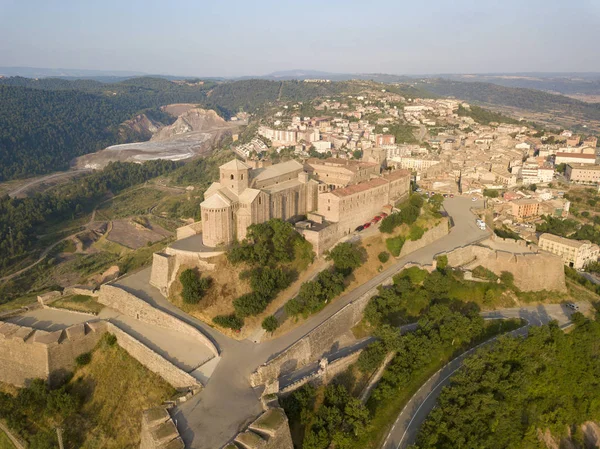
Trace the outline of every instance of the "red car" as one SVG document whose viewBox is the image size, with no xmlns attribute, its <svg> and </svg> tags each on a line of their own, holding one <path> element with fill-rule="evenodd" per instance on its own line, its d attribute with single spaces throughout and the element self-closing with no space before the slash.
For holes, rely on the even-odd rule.
<svg viewBox="0 0 600 449">
<path fill-rule="evenodd" d="M 366 222 L 363 226 L 364 229 L 366 229 L 370 227 L 371 225 L 371 224 L 369 221 L 367 224 Z"/>
<path fill-rule="evenodd" d="M 371 223 L 375 224 L 375 223 L 379 222 L 382 218 L 383 217 L 378 216 L 374 217 L 371 221 Z"/>
<path fill-rule="evenodd" d="M 385 218 L 389 215 L 388 214 L 384 212 L 383 211 L 380 215 L 380 217 Z"/>
</svg>

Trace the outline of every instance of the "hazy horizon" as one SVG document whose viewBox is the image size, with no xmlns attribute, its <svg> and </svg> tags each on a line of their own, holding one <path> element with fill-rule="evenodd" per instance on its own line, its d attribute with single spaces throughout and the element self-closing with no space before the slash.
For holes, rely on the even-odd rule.
<svg viewBox="0 0 600 449">
<path fill-rule="evenodd" d="M 381 73 L 398 75 L 523 73 L 534 72 L 600 72 L 600 60 L 594 57 L 600 14 L 600 3 L 589 0 L 577 0 L 566 5 L 558 0 L 519 2 L 512 0 L 496 4 L 471 0 L 459 0 L 452 3 L 438 0 L 425 4 L 404 5 L 390 0 L 371 2 L 366 8 L 363 3 L 333 1 L 325 4 L 312 0 L 299 4 L 284 4 L 270 0 L 255 2 L 234 1 L 209 5 L 185 0 L 173 6 L 162 3 L 134 0 L 124 3 L 112 0 L 102 3 L 63 1 L 59 5 L 38 0 L 27 3 L 10 0 L 0 0 L 0 66 L 136 72 L 181 76 L 219 77 L 262 76 L 276 71 L 311 70 L 334 73 Z"/>
</svg>

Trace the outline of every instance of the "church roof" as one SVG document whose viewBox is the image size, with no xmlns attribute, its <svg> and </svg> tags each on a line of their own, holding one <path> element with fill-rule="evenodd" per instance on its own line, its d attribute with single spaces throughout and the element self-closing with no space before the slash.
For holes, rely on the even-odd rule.
<svg viewBox="0 0 600 449">
<path fill-rule="evenodd" d="M 239 196 L 239 201 L 243 203 L 249 204 L 253 202 L 255 198 L 259 195 L 260 191 L 260 190 L 250 188 L 246 188 Z"/>
<path fill-rule="evenodd" d="M 272 178 L 287 174 L 288 173 L 303 169 L 303 165 L 295 160 L 291 160 L 284 162 L 280 163 L 261 169 L 259 169 L 260 171 L 253 179 L 257 181 L 263 181 Z"/>
<path fill-rule="evenodd" d="M 251 167 L 245 163 L 237 159 L 234 159 L 224 164 L 219 167 L 220 169 L 231 170 L 249 170 Z"/>
<path fill-rule="evenodd" d="M 211 209 L 229 207 L 231 202 L 219 192 L 217 192 L 206 199 L 201 203 L 200 207 Z"/>
</svg>

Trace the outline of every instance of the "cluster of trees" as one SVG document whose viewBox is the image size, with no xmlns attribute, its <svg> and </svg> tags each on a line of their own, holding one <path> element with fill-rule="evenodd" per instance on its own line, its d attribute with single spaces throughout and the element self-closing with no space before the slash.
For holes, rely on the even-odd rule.
<svg viewBox="0 0 600 449">
<path fill-rule="evenodd" d="M 182 291 L 181 295 L 184 302 L 188 304 L 198 304 L 212 284 L 212 278 L 208 277 L 200 277 L 194 269 L 185 269 L 180 275 L 179 279 L 182 285 Z"/>
<path fill-rule="evenodd" d="M 304 386 L 287 397 L 282 399 L 282 404 L 290 420 L 297 421 L 306 426 L 306 430 L 302 443 L 302 449 L 326 449 L 333 446 L 339 449 L 347 449 L 352 448 L 357 437 L 361 437 L 365 432 L 370 422 L 370 415 L 368 409 L 362 404 L 360 400 L 352 396 L 344 385 L 333 383 L 325 388 L 322 401 L 317 406 L 317 390 L 309 384 Z"/>
<path fill-rule="evenodd" d="M 344 242 L 339 244 L 327 253 L 326 258 L 333 261 L 333 265 L 332 269 L 327 269 L 320 272 L 314 280 L 303 283 L 297 296 L 286 303 L 285 308 L 286 313 L 290 316 L 296 316 L 300 315 L 307 316 L 317 312 L 323 308 L 330 300 L 342 293 L 345 287 L 344 282 L 345 277 L 349 276 L 353 270 L 359 267 L 365 259 L 365 253 L 364 248 L 356 244 Z"/>
<path fill-rule="evenodd" d="M 0 391 L 0 418 L 6 421 L 9 428 L 27 441 L 31 449 L 54 449 L 57 445 L 57 437 L 54 428 L 72 420 L 78 413 L 83 402 L 81 398 L 75 395 L 64 386 L 51 390 L 43 379 L 34 379 L 29 386 L 18 390 L 15 396 Z M 76 436 L 69 426 L 65 426 L 65 438 L 71 441 L 76 440 Z"/>
<path fill-rule="evenodd" d="M 491 111 L 492 110 L 485 109 L 475 105 L 470 105 L 470 107 L 466 108 L 459 104 L 459 108 L 457 112 L 459 116 L 465 116 L 470 117 L 475 120 L 478 124 L 486 125 L 492 122 L 515 124 L 519 124 L 518 120 L 508 117 L 502 114 Z"/>
<path fill-rule="evenodd" d="M 231 315 L 214 317 L 213 322 L 221 326 L 238 330 L 243 326 L 244 318 L 262 313 L 279 292 L 289 286 L 298 273 L 290 264 L 306 265 L 313 261 L 314 255 L 312 245 L 299 234 L 290 223 L 279 219 L 272 219 L 267 222 L 251 225 L 248 230 L 246 239 L 229 250 L 227 254 L 228 260 L 235 265 L 244 263 L 250 268 L 240 273 L 240 278 L 249 280 L 252 291 L 237 298 L 233 302 L 235 313 Z M 276 327 L 271 319 L 267 324 L 271 333 Z"/>
<path fill-rule="evenodd" d="M 411 125 L 402 123 L 393 123 L 391 124 L 381 125 L 377 125 L 375 129 L 375 133 L 383 133 L 383 127 L 387 128 L 386 134 L 391 134 L 395 136 L 396 143 L 403 143 L 414 144 L 419 143 L 414 134 L 415 127 Z"/>
<path fill-rule="evenodd" d="M 582 224 L 578 221 L 571 219 L 562 219 L 549 216 L 543 216 L 544 221 L 536 225 L 536 232 L 548 233 L 577 240 L 589 240 L 596 244 L 600 244 L 600 231 L 598 231 L 594 225 L 588 224 Z"/>
<path fill-rule="evenodd" d="M 400 205 L 400 212 L 393 213 L 383 219 L 380 224 L 380 231 L 384 233 L 391 233 L 399 226 L 403 224 L 412 224 L 416 221 L 420 214 L 421 209 L 424 203 L 424 200 L 422 196 L 417 194 L 413 194 L 408 201 Z"/>
<path fill-rule="evenodd" d="M 359 368 L 364 369 L 371 368 L 380 364 L 385 354 L 391 351 L 396 354 L 386 369 L 385 373 L 369 400 L 369 407 L 374 410 L 384 407 L 387 400 L 394 397 L 396 391 L 402 388 L 411 381 L 411 377 L 430 364 L 432 360 L 439 359 L 449 350 L 461 348 L 484 335 L 484 320 L 479 314 L 479 310 L 471 305 L 455 304 L 451 306 L 443 304 L 437 304 L 430 307 L 428 311 L 418 320 L 418 327 L 416 331 L 402 335 L 398 328 L 386 325 L 379 327 L 375 333 L 380 339 L 362 353 L 359 360 Z"/>
<path fill-rule="evenodd" d="M 600 323 L 576 314 L 572 317 L 577 326 L 571 333 L 564 333 L 554 322 L 544 326 L 531 328 L 526 339 L 503 338 L 493 347 L 482 350 L 465 361 L 464 368 L 455 374 L 450 387 L 443 389 L 437 405 L 421 428 L 414 448 L 423 449 L 444 448 L 448 447 L 539 448 L 538 430 L 550 429 L 557 441 L 571 433 L 571 440 L 579 447 L 586 447 L 580 425 L 588 420 L 595 421 L 600 418 L 600 390 L 597 385 L 600 371 L 600 360 L 597 356 L 600 337 Z"/>
<path fill-rule="evenodd" d="M 0 259 L 0 269 L 4 269 L 31 250 L 36 240 L 36 234 L 40 225 L 73 218 L 91 210 L 96 203 L 110 193 L 115 194 L 127 188 L 144 182 L 154 177 L 168 173 L 179 166 L 177 162 L 158 160 L 142 164 L 115 162 L 111 163 L 103 170 L 81 177 L 75 181 L 55 188 L 45 193 L 21 199 L 5 196 L 0 198 L 0 251 L 5 256 Z"/>
</svg>

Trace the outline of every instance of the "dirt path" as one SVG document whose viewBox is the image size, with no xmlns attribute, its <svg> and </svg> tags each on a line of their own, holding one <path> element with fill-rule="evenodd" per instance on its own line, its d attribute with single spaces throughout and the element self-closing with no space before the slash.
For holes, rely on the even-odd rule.
<svg viewBox="0 0 600 449">
<path fill-rule="evenodd" d="M 78 169 L 70 171 L 55 173 L 37 178 L 34 179 L 12 191 L 8 193 L 11 198 L 14 198 L 20 195 L 23 196 L 27 196 L 26 191 L 30 188 L 47 181 L 54 181 L 58 179 L 66 177 L 70 177 L 92 171 L 91 169 Z"/>
</svg>

